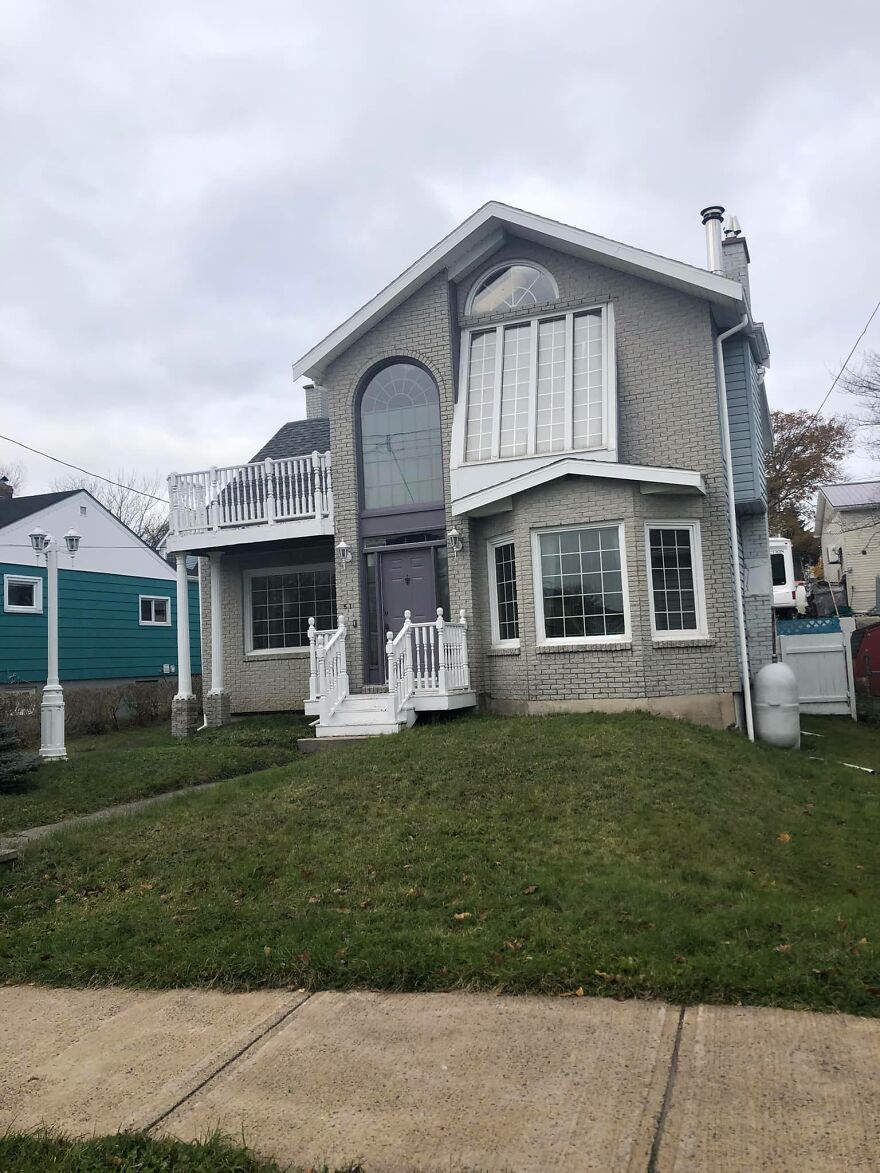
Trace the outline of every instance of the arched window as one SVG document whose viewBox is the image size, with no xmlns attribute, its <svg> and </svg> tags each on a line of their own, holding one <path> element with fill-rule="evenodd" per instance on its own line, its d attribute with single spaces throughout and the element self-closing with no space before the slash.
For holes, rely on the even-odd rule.
<svg viewBox="0 0 880 1173">
<path fill-rule="evenodd" d="M 443 504 L 443 485 L 440 414 L 438 388 L 428 372 L 414 363 L 399 361 L 383 367 L 369 381 L 363 391 L 360 406 L 361 453 L 363 477 L 363 509 L 405 509 L 411 505 Z"/>
<path fill-rule="evenodd" d="M 493 269 L 476 283 L 471 293 L 466 312 L 472 314 L 487 314 L 507 309 L 526 309 L 558 299 L 558 289 L 551 275 L 537 266 L 523 263 L 514 263 Z"/>
</svg>

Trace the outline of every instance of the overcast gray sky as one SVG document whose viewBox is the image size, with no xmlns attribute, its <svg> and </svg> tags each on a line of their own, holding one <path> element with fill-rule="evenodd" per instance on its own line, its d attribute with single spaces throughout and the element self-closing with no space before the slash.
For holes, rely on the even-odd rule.
<svg viewBox="0 0 880 1173">
<path fill-rule="evenodd" d="M 638 0 L 609 5 L 585 0 L 311 3 L 265 0 L 5 0 L 0 11 L 0 362 L 2 369 L 1 431 L 96 471 L 194 469 L 248 458 L 282 422 L 303 414 L 302 396 L 290 379 L 290 363 L 483 202 L 493 197 L 687 262 L 705 264 L 699 208 L 717 201 L 739 216 L 749 241 L 754 312 L 766 322 L 772 351 L 768 390 L 775 408 L 817 407 L 880 293 L 878 182 L 880 175 L 880 4 L 867 0 L 703 4 Z M 27 468 L 26 493 L 45 490 L 59 469 L 0 441 L 0 459 L 21 460 Z M 863 344 L 880 349 L 880 314 Z M 871 475 L 876 466 L 862 458 L 849 471 Z M 833 396 L 828 410 L 852 410 L 844 396 Z"/>
</svg>

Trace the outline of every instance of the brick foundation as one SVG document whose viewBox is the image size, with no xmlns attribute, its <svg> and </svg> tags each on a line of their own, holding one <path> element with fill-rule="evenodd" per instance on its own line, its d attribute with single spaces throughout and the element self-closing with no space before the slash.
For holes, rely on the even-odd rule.
<svg viewBox="0 0 880 1173">
<path fill-rule="evenodd" d="M 173 737 L 188 737 L 194 735 L 200 724 L 200 715 L 198 701 L 193 694 L 188 696 L 175 696 L 172 701 L 172 710 L 171 731 Z"/>
</svg>

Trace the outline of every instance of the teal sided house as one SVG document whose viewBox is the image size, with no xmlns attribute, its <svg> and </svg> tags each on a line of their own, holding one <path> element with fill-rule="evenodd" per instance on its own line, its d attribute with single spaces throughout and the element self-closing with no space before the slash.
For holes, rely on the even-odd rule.
<svg viewBox="0 0 880 1173">
<path fill-rule="evenodd" d="M 34 555 L 28 534 L 37 527 L 42 529 L 62 543 L 59 558 L 59 662 L 61 683 L 98 686 L 102 683 L 177 677 L 175 570 L 83 489 L 15 498 L 0 482 L 0 574 L 3 590 L 0 612 L 0 689 L 37 687 L 45 683 L 47 664 L 47 590 L 45 562 Z M 192 673 L 201 672 L 198 585 L 194 579 L 189 585 L 191 630 L 190 637 Z M 83 536 L 78 554 L 72 560 L 60 539 L 72 528 Z"/>
</svg>

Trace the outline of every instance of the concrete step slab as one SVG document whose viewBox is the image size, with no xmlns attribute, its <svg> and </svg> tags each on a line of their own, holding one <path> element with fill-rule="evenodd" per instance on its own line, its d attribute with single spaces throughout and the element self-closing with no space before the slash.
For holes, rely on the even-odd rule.
<svg viewBox="0 0 880 1173">
<path fill-rule="evenodd" d="M 470 1169 L 524 1173 L 560 1169 L 609 1173 L 645 1173 L 661 1106 L 678 1022 L 678 1009 L 651 1002 L 432 994 L 411 995 L 355 992 L 316 994 L 291 1017 L 161 1123 L 160 1130 L 190 1140 L 217 1126 L 235 1136 L 243 1132 L 253 1149 L 273 1156 L 280 1164 L 336 1166 L 357 1160 L 384 1173 Z"/>
</svg>

